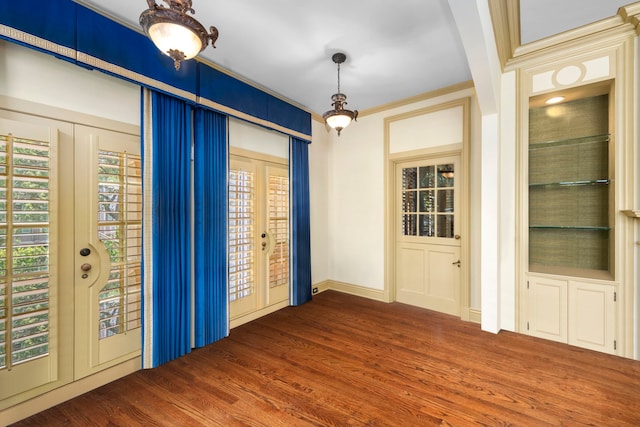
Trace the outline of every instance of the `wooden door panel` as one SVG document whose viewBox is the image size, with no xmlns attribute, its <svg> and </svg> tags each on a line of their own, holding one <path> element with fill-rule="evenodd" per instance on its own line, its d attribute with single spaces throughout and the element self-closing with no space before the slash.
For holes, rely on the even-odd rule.
<svg viewBox="0 0 640 427">
<path fill-rule="evenodd" d="M 397 301 L 454 315 L 460 315 L 460 288 L 461 284 L 460 245 L 460 220 L 462 216 L 461 197 L 461 172 L 459 168 L 460 160 L 458 156 L 442 157 L 405 162 L 397 164 L 395 174 L 396 197 L 395 202 L 395 252 L 395 285 Z"/>
<path fill-rule="evenodd" d="M 425 288 L 425 248 L 421 245 L 416 245 L 406 244 L 398 249 L 397 270 L 398 268 L 397 283 L 397 301 L 409 304 L 416 303 L 416 297 L 424 299 L 427 292 Z"/>
<path fill-rule="evenodd" d="M 529 317 L 528 326 L 528 332 L 534 336 L 560 342 L 567 343 L 567 282 L 548 278 L 529 277 L 529 286 L 527 292 Z"/>
<path fill-rule="evenodd" d="M 569 324 L 568 343 L 574 345 L 598 351 L 615 354 L 615 307 L 616 299 L 614 295 L 615 287 L 610 285 L 572 281 L 569 284 Z"/>
</svg>

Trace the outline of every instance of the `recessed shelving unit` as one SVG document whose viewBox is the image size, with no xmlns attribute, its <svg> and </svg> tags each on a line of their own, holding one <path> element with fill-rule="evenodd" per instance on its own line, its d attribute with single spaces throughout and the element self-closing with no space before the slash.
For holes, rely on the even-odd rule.
<svg viewBox="0 0 640 427">
<path fill-rule="evenodd" d="M 580 99 L 558 105 L 531 108 L 529 116 L 529 144 L 528 148 L 529 178 L 528 204 L 529 208 L 529 271 L 545 273 L 558 273 L 564 271 L 586 277 L 602 277 L 602 273 L 611 274 L 612 260 L 612 235 L 610 203 L 612 182 L 610 178 L 609 152 L 610 147 L 608 95 L 604 94 Z"/>
</svg>

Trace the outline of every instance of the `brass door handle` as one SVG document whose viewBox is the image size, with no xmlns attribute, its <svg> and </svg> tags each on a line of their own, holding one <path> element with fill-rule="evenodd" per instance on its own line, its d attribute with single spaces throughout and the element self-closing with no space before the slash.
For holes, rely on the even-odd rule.
<svg viewBox="0 0 640 427">
<path fill-rule="evenodd" d="M 459 260 L 457 261 L 452 263 L 452 265 L 456 265 L 460 268 L 461 261 Z"/>
<path fill-rule="evenodd" d="M 91 270 L 92 266 L 92 265 L 88 263 L 83 263 L 85 264 L 82 264 L 80 268 L 81 268 L 82 271 L 87 272 Z"/>
</svg>

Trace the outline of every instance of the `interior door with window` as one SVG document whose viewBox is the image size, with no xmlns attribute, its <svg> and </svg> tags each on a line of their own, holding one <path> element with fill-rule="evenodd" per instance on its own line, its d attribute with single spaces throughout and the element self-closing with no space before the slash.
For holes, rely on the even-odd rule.
<svg viewBox="0 0 640 427">
<path fill-rule="evenodd" d="M 289 304 L 289 187 L 288 168 L 284 159 L 280 162 L 275 159 L 266 160 L 240 156 L 231 156 L 229 179 L 229 294 L 231 323 L 233 327 Z"/>
<path fill-rule="evenodd" d="M 459 166 L 460 160 L 459 156 L 454 156 L 399 163 L 396 166 L 396 264 L 395 272 L 396 301 L 455 315 L 460 315 L 460 284 L 461 280 L 460 249 L 460 219 L 461 215 L 460 192 L 461 175 Z"/>
</svg>

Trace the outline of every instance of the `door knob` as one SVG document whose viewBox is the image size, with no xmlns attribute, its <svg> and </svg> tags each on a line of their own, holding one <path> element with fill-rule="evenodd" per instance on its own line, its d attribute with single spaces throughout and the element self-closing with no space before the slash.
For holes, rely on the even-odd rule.
<svg viewBox="0 0 640 427">
<path fill-rule="evenodd" d="M 88 256 L 91 252 L 89 248 L 84 248 L 80 250 L 80 255 L 83 256 Z"/>
<path fill-rule="evenodd" d="M 82 271 L 87 272 L 92 268 L 91 264 L 87 263 L 83 263 L 85 264 L 82 264 L 80 268 L 81 268 Z"/>
<path fill-rule="evenodd" d="M 461 261 L 459 260 L 457 261 L 452 263 L 452 265 L 458 265 L 456 266 L 460 267 Z"/>
<path fill-rule="evenodd" d="M 458 240 L 462 237 L 460 235 L 456 234 L 454 237 L 454 239 Z"/>
</svg>

